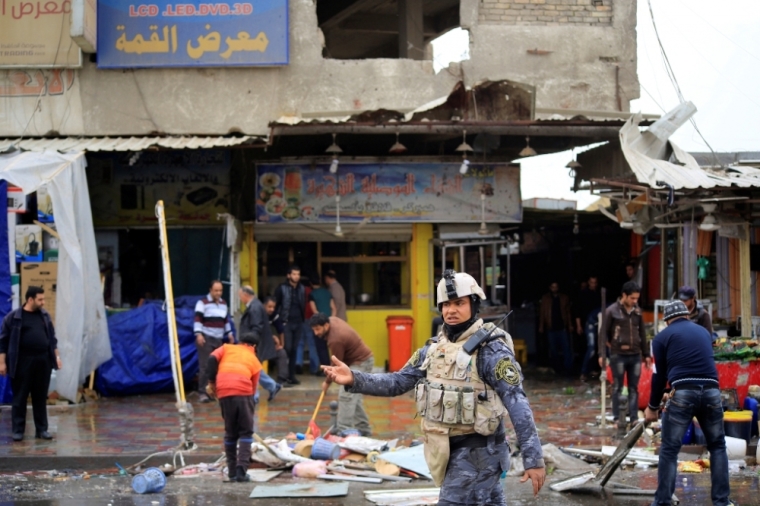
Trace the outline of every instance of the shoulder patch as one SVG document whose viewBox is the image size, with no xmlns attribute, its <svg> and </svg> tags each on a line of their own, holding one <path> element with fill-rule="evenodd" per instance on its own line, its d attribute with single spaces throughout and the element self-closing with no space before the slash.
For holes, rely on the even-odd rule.
<svg viewBox="0 0 760 506">
<path fill-rule="evenodd" d="M 415 367 L 419 364 L 420 356 L 420 351 L 418 348 L 413 354 L 409 360 L 408 359 L 407 365 L 414 367 Z"/>
<path fill-rule="evenodd" d="M 520 383 L 520 374 L 517 368 L 510 358 L 503 358 L 495 365 L 495 376 L 497 380 L 502 380 L 511 385 L 515 386 Z"/>
</svg>

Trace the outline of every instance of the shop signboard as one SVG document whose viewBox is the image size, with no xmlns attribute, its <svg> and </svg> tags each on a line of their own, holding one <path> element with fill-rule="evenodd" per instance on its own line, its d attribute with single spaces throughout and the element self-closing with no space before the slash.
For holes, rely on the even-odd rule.
<svg viewBox="0 0 760 506">
<path fill-rule="evenodd" d="M 230 184 L 229 176 L 230 166 L 230 153 L 223 150 L 186 150 L 176 151 L 142 152 L 138 155 L 131 153 L 94 153 L 88 156 L 87 177 L 95 226 L 125 226 L 152 225 L 156 223 L 155 205 L 158 200 L 164 200 L 168 225 L 221 225 L 216 214 L 228 212 Z"/>
<path fill-rule="evenodd" d="M 70 21 L 72 9 L 70 0 L 49 0 L 43 1 L 21 0 L 0 0 L 0 67 L 33 67 L 37 68 L 54 67 L 81 67 L 81 52 L 79 46 L 70 37 Z M 7 84 L 14 84 L 0 82 L 0 91 Z"/>
<path fill-rule="evenodd" d="M 226 2 L 207 3 L 195 1 L 181 3 L 159 0 L 144 4 L 127 2 L 120 0 L 98 0 L 97 12 L 98 18 L 97 38 L 98 68 L 177 67 L 252 66 L 288 65 L 288 0 L 240 0 L 240 3 Z"/>
<path fill-rule="evenodd" d="M 355 222 L 367 219 L 378 222 L 520 222 L 522 217 L 520 190 L 520 171 L 518 166 L 503 164 L 470 164 L 467 174 L 459 174 L 460 163 L 385 163 L 351 164 L 340 164 L 337 173 L 330 173 L 329 165 L 287 164 L 263 164 L 257 166 L 257 195 L 256 218 L 259 223 L 299 223 L 335 221 L 339 205 L 340 221 Z"/>
</svg>

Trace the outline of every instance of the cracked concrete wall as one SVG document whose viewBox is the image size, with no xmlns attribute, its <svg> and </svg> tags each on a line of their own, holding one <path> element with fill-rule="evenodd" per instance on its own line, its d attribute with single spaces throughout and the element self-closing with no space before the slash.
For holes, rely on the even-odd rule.
<svg viewBox="0 0 760 506">
<path fill-rule="evenodd" d="M 290 65 L 272 68 L 229 68 L 100 70 L 87 60 L 76 74 L 75 84 L 62 95 L 40 98 L 36 96 L 14 97 L 1 101 L 7 113 L 0 113 L 0 136 L 81 135 L 95 136 L 144 135 L 153 133 L 172 134 L 222 135 L 232 132 L 266 136 L 269 123 L 282 117 L 338 111 L 344 114 L 376 109 L 411 109 L 450 93 L 457 81 L 464 79 L 468 86 L 484 80 L 509 79 L 537 86 L 537 106 L 615 110 L 614 65 L 600 61 L 598 57 L 616 57 L 620 59 L 624 109 L 628 107 L 627 99 L 638 98 L 638 83 L 636 79 L 635 0 L 615 0 L 613 27 L 478 25 L 479 0 L 461 0 L 461 25 L 471 32 L 471 59 L 434 75 L 432 62 L 396 59 L 338 60 L 322 58 L 323 35 L 318 27 L 315 0 L 290 0 Z M 536 48 L 554 51 L 546 56 L 529 55 L 525 51 Z M 0 71 L 0 84 L 9 80 L 9 71 Z"/>
<path fill-rule="evenodd" d="M 549 26 L 524 26 L 509 24 L 478 23 L 478 9 L 486 5 L 480 0 L 462 0 L 462 26 L 470 31 L 470 60 L 462 63 L 468 86 L 484 80 L 507 79 L 537 86 L 536 107 L 541 108 L 579 109 L 617 111 L 615 66 L 619 66 L 619 82 L 622 110 L 629 111 L 629 101 L 638 98 L 640 93 L 637 70 L 636 17 L 637 0 L 614 0 L 613 5 L 613 20 L 611 26 L 587 26 L 571 25 Z"/>
</svg>

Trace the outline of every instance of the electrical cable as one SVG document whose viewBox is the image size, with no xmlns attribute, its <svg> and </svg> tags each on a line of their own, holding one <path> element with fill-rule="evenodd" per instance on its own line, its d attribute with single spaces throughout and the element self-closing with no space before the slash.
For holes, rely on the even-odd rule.
<svg viewBox="0 0 760 506">
<path fill-rule="evenodd" d="M 698 17 L 717 32 L 725 38 L 731 42 L 737 47 L 742 50 L 755 59 L 760 62 L 760 58 L 749 51 L 735 41 L 725 34 L 703 17 L 695 11 L 689 7 L 687 3 L 683 2 L 682 0 L 678 0 L 684 7 L 691 11 L 694 15 Z"/>
<path fill-rule="evenodd" d="M 654 16 L 651 0 L 647 0 L 650 16 L 666 71 L 674 87 L 680 101 L 680 103 L 684 103 L 685 100 L 680 88 L 666 52 L 661 40 Z M 689 120 L 697 133 L 710 151 L 717 166 L 723 167 L 718 158 L 716 153 L 697 126 L 693 116 Z"/>
</svg>

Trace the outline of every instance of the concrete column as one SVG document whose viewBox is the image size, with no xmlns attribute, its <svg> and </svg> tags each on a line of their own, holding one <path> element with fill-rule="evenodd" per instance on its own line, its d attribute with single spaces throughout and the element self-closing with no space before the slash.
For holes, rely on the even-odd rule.
<svg viewBox="0 0 760 506">
<path fill-rule="evenodd" d="M 752 304 L 750 258 L 750 249 L 749 224 L 745 223 L 742 227 L 741 237 L 738 241 L 739 247 L 739 265 L 740 287 L 740 298 L 742 323 L 741 334 L 745 337 L 750 337 L 752 334 Z"/>
<path fill-rule="evenodd" d="M 423 60 L 425 57 L 423 23 L 423 0 L 398 0 L 398 6 L 399 28 L 399 57 L 418 60 Z"/>
</svg>

